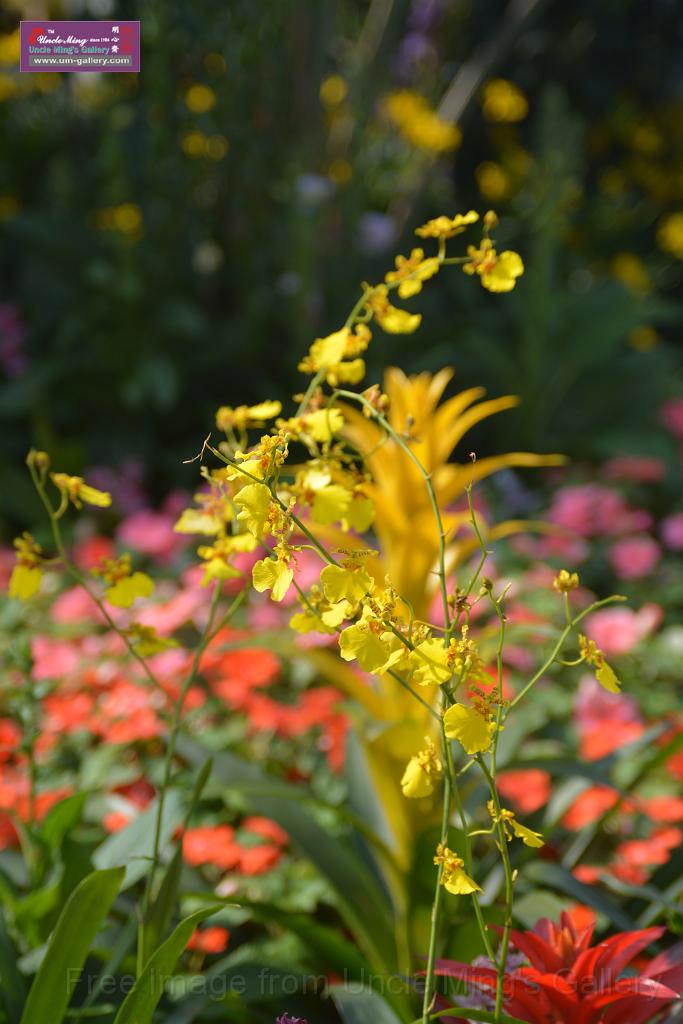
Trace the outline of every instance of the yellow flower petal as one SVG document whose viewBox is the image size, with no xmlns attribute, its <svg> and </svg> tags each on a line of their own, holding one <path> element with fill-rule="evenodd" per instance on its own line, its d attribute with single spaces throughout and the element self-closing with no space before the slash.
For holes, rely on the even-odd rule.
<svg viewBox="0 0 683 1024">
<path fill-rule="evenodd" d="M 542 834 L 536 832 L 522 825 L 513 818 L 510 823 L 516 837 L 522 840 L 524 844 L 530 847 L 539 848 L 544 845 L 544 840 Z"/>
<path fill-rule="evenodd" d="M 369 673 L 375 673 L 382 669 L 386 663 L 391 653 L 385 646 L 380 638 L 370 627 L 367 622 L 361 622 L 348 627 L 340 633 L 339 643 L 341 656 L 346 661 L 357 660 L 360 666 Z"/>
<path fill-rule="evenodd" d="M 403 774 L 401 781 L 401 787 L 404 796 L 408 798 L 423 798 L 432 794 L 434 790 L 433 781 L 429 774 L 421 764 L 418 757 L 414 756 L 409 761 Z"/>
<path fill-rule="evenodd" d="M 597 669 L 595 674 L 597 681 L 607 690 L 612 693 L 619 694 L 621 691 L 621 686 L 619 680 L 614 671 L 608 663 L 604 659 Z"/>
<path fill-rule="evenodd" d="M 410 657 L 410 661 L 414 669 L 414 680 L 420 685 L 440 685 L 448 681 L 453 674 L 448 662 L 449 649 L 443 645 L 443 641 L 432 638 L 417 645 Z"/>
<path fill-rule="evenodd" d="M 465 895 L 477 891 L 482 892 L 481 887 L 462 869 L 456 869 L 448 874 L 444 882 L 444 886 L 449 893 L 456 895 Z"/>
<path fill-rule="evenodd" d="M 475 708 L 467 707 L 461 704 L 454 704 L 444 713 L 444 727 L 447 738 L 457 740 L 469 756 L 487 750 L 491 742 L 491 735 L 495 727 L 493 723 L 489 723 Z"/>
<path fill-rule="evenodd" d="M 350 570 L 340 566 L 328 565 L 322 570 L 320 578 L 326 599 L 334 604 L 344 600 L 357 604 L 372 589 L 374 582 L 371 576 L 362 569 Z"/>
<path fill-rule="evenodd" d="M 319 489 L 316 493 L 311 508 L 311 516 L 314 521 L 323 525 L 328 525 L 343 519 L 350 507 L 352 500 L 352 493 L 340 484 L 332 484 Z"/>
<path fill-rule="evenodd" d="M 112 500 L 110 494 L 99 490 L 87 484 L 82 483 L 79 489 L 79 498 L 86 503 L 98 507 L 107 507 L 111 505 Z"/>
<path fill-rule="evenodd" d="M 500 255 L 491 269 L 481 274 L 482 285 L 488 290 L 495 293 L 509 292 L 515 287 L 516 279 L 522 275 L 524 271 L 523 261 L 518 253 L 511 251 L 504 251 Z"/>
<path fill-rule="evenodd" d="M 236 518 L 245 525 L 249 532 L 259 539 L 266 533 L 266 522 L 271 508 L 271 495 L 269 490 L 265 485 L 253 483 L 245 486 L 234 497 L 233 502 L 240 510 Z"/>
<path fill-rule="evenodd" d="M 215 535 L 223 528 L 224 524 L 217 516 L 199 509 L 190 508 L 183 511 L 174 525 L 174 531 L 179 533 L 190 534 Z"/>
<path fill-rule="evenodd" d="M 255 562 L 252 571 L 252 579 L 254 588 L 260 592 L 270 589 L 272 600 L 279 602 L 285 597 L 293 579 L 293 571 L 290 565 L 279 559 L 268 558 Z"/>
<path fill-rule="evenodd" d="M 23 601 L 29 600 L 39 589 L 42 576 L 40 568 L 17 564 L 13 568 L 9 583 L 8 595 L 12 598 L 17 598 Z"/>
<path fill-rule="evenodd" d="M 379 314 L 375 313 L 375 318 L 385 332 L 391 334 L 408 334 L 412 333 L 419 327 L 422 318 L 421 314 L 410 314 L 408 311 L 389 305 L 384 313 Z"/>
<path fill-rule="evenodd" d="M 105 590 L 104 595 L 108 602 L 116 607 L 126 608 L 131 606 L 137 598 L 151 596 L 154 590 L 154 584 L 152 580 L 146 573 L 136 572 L 117 581 Z"/>
<path fill-rule="evenodd" d="M 318 410 L 303 416 L 304 432 L 320 443 L 327 443 L 332 440 L 333 436 L 341 430 L 344 424 L 344 418 L 340 410 L 333 408 Z"/>
<path fill-rule="evenodd" d="M 369 529 L 373 522 L 375 517 L 375 505 L 370 499 L 361 495 L 355 495 L 350 504 L 342 519 L 342 526 L 345 530 L 352 529 L 359 533 L 363 533 Z"/>
</svg>

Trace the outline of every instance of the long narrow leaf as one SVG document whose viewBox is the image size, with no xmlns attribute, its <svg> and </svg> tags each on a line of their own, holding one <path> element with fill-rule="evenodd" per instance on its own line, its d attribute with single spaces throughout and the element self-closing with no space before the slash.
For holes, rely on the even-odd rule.
<svg viewBox="0 0 683 1024">
<path fill-rule="evenodd" d="M 168 938 L 149 959 L 142 973 L 120 1007 L 113 1024 L 150 1024 L 156 1007 L 163 994 L 166 981 L 170 976 L 196 927 L 205 919 L 220 910 L 221 906 L 213 906 L 197 911 L 182 921 Z"/>
<path fill-rule="evenodd" d="M 227 786 L 243 795 L 255 811 L 273 819 L 286 830 L 291 839 L 314 864 L 335 890 L 340 910 L 360 945 L 377 968 L 390 970 L 394 968 L 396 956 L 392 908 L 387 898 L 367 867 L 348 842 L 332 834 L 317 821 L 304 802 L 305 792 L 300 788 L 272 779 L 255 767 L 230 754 L 214 754 L 215 774 Z M 179 737 L 178 752 L 192 763 L 202 763 L 207 754 L 199 745 L 185 737 Z"/>
<path fill-rule="evenodd" d="M 0 999 L 4 1005 L 10 1020 L 15 1024 L 19 1021 L 26 996 L 26 987 L 25 980 L 17 965 L 17 953 L 7 931 L 4 915 L 0 913 Z"/>
<path fill-rule="evenodd" d="M 61 1024 L 72 993 L 77 983 L 83 965 L 98 931 L 120 889 L 125 870 L 121 867 L 94 872 L 86 877 L 70 896 L 58 920 L 40 967 L 31 987 L 21 1019 L 21 1024 Z"/>
<path fill-rule="evenodd" d="M 125 865 L 126 871 L 122 889 L 130 887 L 148 872 L 153 852 L 154 831 L 157 803 L 156 799 L 145 811 L 125 828 L 111 835 L 98 847 L 93 856 L 93 863 L 97 868 L 104 869 L 117 865 Z M 174 790 L 169 790 L 165 799 L 161 830 L 161 840 L 162 846 L 169 840 L 182 818 L 182 812 L 179 794 Z"/>
</svg>

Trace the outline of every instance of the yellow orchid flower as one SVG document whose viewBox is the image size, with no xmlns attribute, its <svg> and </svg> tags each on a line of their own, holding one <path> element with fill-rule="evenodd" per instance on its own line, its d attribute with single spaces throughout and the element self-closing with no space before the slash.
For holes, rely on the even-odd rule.
<svg viewBox="0 0 683 1024">
<path fill-rule="evenodd" d="M 216 414 L 216 427 L 226 433 L 233 429 L 245 430 L 251 427 L 263 427 L 268 419 L 272 419 L 279 415 L 282 410 L 281 401 L 270 400 L 251 406 L 242 405 L 235 408 L 227 406 L 220 407 Z"/>
<path fill-rule="evenodd" d="M 420 314 L 411 314 L 407 311 L 393 306 L 388 300 L 388 290 L 386 285 L 379 285 L 368 294 L 367 309 L 373 316 L 375 320 L 386 333 L 393 334 L 411 334 L 419 327 L 422 318 Z"/>
<path fill-rule="evenodd" d="M 516 279 L 522 275 L 524 271 L 523 261 L 517 252 L 508 250 L 498 254 L 495 249 L 492 240 L 484 237 L 479 247 L 468 246 L 468 261 L 464 263 L 462 268 L 465 273 L 471 275 L 475 274 L 479 275 L 483 286 L 489 291 L 498 293 L 511 291 L 515 287 Z"/>
<path fill-rule="evenodd" d="M 260 592 L 271 590 L 271 600 L 278 602 L 282 601 L 286 595 L 293 580 L 294 573 L 291 562 L 291 554 L 283 547 L 278 547 L 276 558 L 266 558 L 255 563 L 252 570 L 252 580 L 254 589 Z"/>
<path fill-rule="evenodd" d="M 255 538 L 262 539 L 266 532 L 266 526 L 271 510 L 272 495 L 266 485 L 254 483 L 241 488 L 234 496 L 233 502 L 240 510 L 235 518 L 244 525 Z"/>
<path fill-rule="evenodd" d="M 104 592 L 104 596 L 108 603 L 116 607 L 128 608 L 139 598 L 150 597 L 154 591 L 154 582 L 147 574 L 139 571 L 131 572 L 131 560 L 130 555 L 125 554 L 116 559 L 105 559 L 100 566 L 93 570 L 93 574 L 101 577 L 108 585 Z"/>
<path fill-rule="evenodd" d="M 353 498 L 352 493 L 346 488 L 338 484 L 329 484 L 316 491 L 310 510 L 311 517 L 314 521 L 323 525 L 327 525 L 344 519 L 350 508 Z"/>
<path fill-rule="evenodd" d="M 435 865 L 443 865 L 442 884 L 449 893 L 456 895 L 466 895 L 477 891 L 482 892 L 481 888 L 464 870 L 464 861 L 446 846 L 439 843 L 434 860 Z"/>
<path fill-rule="evenodd" d="M 338 638 L 341 657 L 346 661 L 357 660 L 362 669 L 370 673 L 377 673 L 385 669 L 398 652 L 391 640 L 398 640 L 394 636 L 374 614 L 367 605 L 359 621 L 343 630 Z"/>
<path fill-rule="evenodd" d="M 16 563 L 11 573 L 8 590 L 9 597 L 26 601 L 33 597 L 39 589 L 42 577 L 40 565 L 42 558 L 42 549 L 29 532 L 24 532 L 21 537 L 15 538 L 14 543 L 16 550 Z"/>
<path fill-rule="evenodd" d="M 408 798 L 421 798 L 431 795 L 434 790 L 434 781 L 440 778 L 443 773 L 443 766 L 432 740 L 426 736 L 426 747 L 410 758 L 402 777 L 401 784 L 403 795 Z"/>
<path fill-rule="evenodd" d="M 50 477 L 55 485 L 60 491 L 76 508 L 80 509 L 83 503 L 98 507 L 109 507 L 111 503 L 111 494 L 101 491 L 87 484 L 81 477 L 73 476 L 63 473 L 51 473 Z"/>
<path fill-rule="evenodd" d="M 443 215 L 433 219 L 415 230 L 416 234 L 423 238 L 449 239 L 464 232 L 469 225 L 479 220 L 479 214 L 472 209 L 465 214 L 457 214 L 452 218 Z"/>
<path fill-rule="evenodd" d="M 542 834 L 532 830 L 518 822 L 514 812 L 506 808 L 501 808 L 498 814 L 493 800 L 488 800 L 487 808 L 495 825 L 501 823 L 506 837 L 510 842 L 513 834 L 526 845 L 533 848 L 540 848 L 545 844 Z"/>
<path fill-rule="evenodd" d="M 410 655 L 410 662 L 413 669 L 413 680 L 422 686 L 444 684 L 453 676 L 453 670 L 449 658 L 449 647 L 444 646 L 443 640 L 435 638 L 430 638 L 418 644 Z"/>
<path fill-rule="evenodd" d="M 387 284 L 398 283 L 398 294 L 401 299 L 408 299 L 422 290 L 423 282 L 431 278 L 439 271 L 440 265 L 438 258 L 434 257 L 425 258 L 424 249 L 414 247 L 409 258 L 399 255 L 395 258 L 396 270 L 388 272 L 384 277 Z"/>
<path fill-rule="evenodd" d="M 219 536 L 212 545 L 202 545 L 197 550 L 198 555 L 204 560 L 204 574 L 201 585 L 206 586 L 214 580 L 224 580 L 238 578 L 243 574 L 232 565 L 230 560 L 235 552 L 251 552 L 257 547 L 257 539 L 251 534 L 245 533 L 230 535 Z"/>
<path fill-rule="evenodd" d="M 586 663 L 596 668 L 595 677 L 602 687 L 612 693 L 617 694 L 621 693 L 621 684 L 615 672 L 606 660 L 603 652 L 597 647 L 596 643 L 581 634 L 579 640 L 580 652 Z"/>
<path fill-rule="evenodd" d="M 328 565 L 321 571 L 320 578 L 326 599 L 331 602 L 335 603 L 345 600 L 353 604 L 359 603 L 374 587 L 374 580 L 365 570 L 359 567 L 348 568 L 335 565 Z"/>
<path fill-rule="evenodd" d="M 365 362 L 359 356 L 366 349 L 371 337 L 371 332 L 365 324 L 358 324 L 354 332 L 346 326 L 324 338 L 316 339 L 311 346 L 307 355 L 299 364 L 299 371 L 312 374 L 323 372 L 327 383 L 333 386 L 343 383 L 358 383 L 365 375 Z"/>
<path fill-rule="evenodd" d="M 475 708 L 456 703 L 447 709 L 443 717 L 445 731 L 447 738 L 457 740 L 469 756 L 485 751 L 489 748 L 495 727 L 494 723 L 489 721 Z"/>
</svg>

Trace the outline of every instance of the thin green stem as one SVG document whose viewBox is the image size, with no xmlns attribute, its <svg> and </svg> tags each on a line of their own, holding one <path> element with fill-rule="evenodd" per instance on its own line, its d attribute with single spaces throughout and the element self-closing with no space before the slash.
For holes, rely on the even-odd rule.
<svg viewBox="0 0 683 1024">
<path fill-rule="evenodd" d="M 601 607 L 616 601 L 624 601 L 623 597 L 619 595 L 613 595 L 607 598 L 594 602 L 572 619 L 562 632 L 550 655 L 532 678 L 510 703 L 503 722 L 513 707 L 515 707 L 549 669 L 555 661 L 568 637 L 573 630 L 585 617 Z"/>
<path fill-rule="evenodd" d="M 147 875 L 141 910 L 142 924 L 141 928 L 142 936 L 141 948 L 138 953 L 144 952 L 144 929 L 149 910 L 154 879 L 159 853 L 165 801 L 170 782 L 177 740 L 181 725 L 183 708 L 189 691 L 198 675 L 201 658 L 208 644 L 221 595 L 221 583 L 216 583 L 212 596 L 208 616 L 195 650 L 190 670 L 184 681 L 174 708 L 173 716 L 167 740 L 163 766 L 162 779 L 158 795 L 150 869 Z M 229 620 L 246 598 L 247 591 L 245 587 L 232 603 L 229 610 L 230 614 L 223 617 L 222 626 Z M 140 970 L 145 964 L 138 963 Z"/>
<path fill-rule="evenodd" d="M 473 866 L 471 841 L 464 809 L 457 782 L 450 743 L 444 733 L 442 742 L 446 755 L 446 769 L 451 782 L 451 788 L 454 801 L 461 823 L 464 840 L 465 866 L 468 874 L 473 875 Z M 485 951 L 491 961 L 495 962 L 492 946 L 476 890 L 472 894 L 472 903 Z"/>
<path fill-rule="evenodd" d="M 444 865 L 442 861 L 438 866 L 434 895 L 431 912 L 430 933 L 423 1000 L 422 1018 L 423 1024 L 428 1024 L 434 998 L 435 986 L 435 968 L 438 928 L 443 897 L 443 877 Z M 441 834 L 441 843 L 444 848 L 448 845 L 448 835 L 451 799 L 451 776 L 447 772 L 444 776 Z M 442 754 L 446 758 L 446 750 Z"/>
<path fill-rule="evenodd" d="M 512 926 L 512 911 L 514 892 L 514 882 L 508 847 L 508 840 L 501 817 L 501 807 L 494 776 L 487 767 L 483 755 L 478 755 L 477 760 L 486 778 L 495 812 L 496 818 L 496 830 L 498 838 L 498 845 L 503 865 L 505 882 L 505 915 L 503 931 L 498 959 L 496 963 L 497 977 L 496 995 L 494 1015 L 496 1021 L 500 1021 L 502 1014 L 505 983 L 505 974 L 509 949 L 509 939 Z M 495 773 L 495 752 L 492 751 L 491 757 L 493 770 Z"/>
<path fill-rule="evenodd" d="M 42 482 L 39 478 L 33 466 L 29 466 L 30 473 L 35 487 L 48 515 L 50 521 L 54 543 L 66 572 L 82 587 L 97 607 L 108 625 L 121 639 L 131 655 L 141 667 L 150 683 L 163 694 L 168 701 L 168 694 L 152 671 L 144 658 L 138 653 L 130 639 L 122 629 L 116 624 L 104 604 L 90 585 L 89 581 L 71 561 L 67 554 L 57 516 L 46 493 Z"/>
</svg>

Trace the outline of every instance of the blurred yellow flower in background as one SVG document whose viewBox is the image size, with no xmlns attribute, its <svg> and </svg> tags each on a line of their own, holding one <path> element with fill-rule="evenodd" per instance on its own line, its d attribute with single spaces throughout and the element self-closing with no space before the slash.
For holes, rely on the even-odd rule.
<svg viewBox="0 0 683 1024">
<path fill-rule="evenodd" d="M 528 115 L 528 102 L 525 96 L 517 86 L 505 79 L 499 78 L 491 80 L 485 84 L 482 94 L 482 108 L 484 116 L 488 121 L 502 123 L 513 123 L 521 121 Z"/>
<path fill-rule="evenodd" d="M 461 144 L 462 134 L 458 126 L 442 119 L 430 106 L 425 97 L 412 90 L 404 89 L 389 94 L 384 98 L 383 107 L 388 117 L 396 126 L 405 139 L 417 148 L 436 153 L 448 152 L 455 149 Z"/>
<path fill-rule="evenodd" d="M 615 277 L 635 294 L 640 295 L 647 295 L 652 289 L 650 277 L 646 267 L 642 260 L 634 252 L 620 252 L 613 258 L 611 266 L 612 272 Z"/>
<path fill-rule="evenodd" d="M 186 90 L 184 97 L 184 102 L 187 107 L 192 113 L 201 114 L 207 112 L 213 108 L 216 103 L 216 94 L 212 89 L 205 85 L 195 83 Z"/>
<path fill-rule="evenodd" d="M 664 251 L 672 254 L 678 259 L 683 260 L 683 212 L 676 212 L 665 217 L 659 224 L 656 235 L 657 242 L 660 248 Z"/>
<path fill-rule="evenodd" d="M 475 178 L 481 195 L 489 202 L 497 203 L 507 198 L 511 191 L 511 178 L 500 164 L 492 161 L 487 161 L 479 164 L 475 170 Z"/>
<path fill-rule="evenodd" d="M 129 203 L 125 203 L 115 206 L 103 208 L 96 212 L 95 219 L 96 226 L 102 230 L 114 230 L 124 235 L 131 236 L 138 236 L 142 226 L 142 212 L 137 204 Z"/>
<path fill-rule="evenodd" d="M 333 74 L 324 78 L 321 83 L 319 93 L 321 101 L 325 106 L 331 107 L 340 105 L 348 95 L 348 86 L 346 81 L 341 75 Z"/>
<path fill-rule="evenodd" d="M 649 351 L 656 347 L 659 343 L 659 336 L 657 331 L 651 325 L 644 325 L 631 332 L 628 338 L 629 345 L 636 350 L 644 352 Z"/>
<path fill-rule="evenodd" d="M 18 69 L 20 58 L 20 30 L 18 27 L 14 32 L 7 34 L 0 35 L 0 66 L 15 67 Z"/>
</svg>

